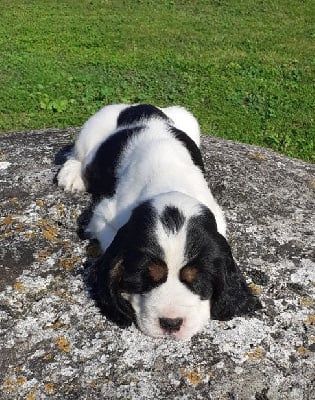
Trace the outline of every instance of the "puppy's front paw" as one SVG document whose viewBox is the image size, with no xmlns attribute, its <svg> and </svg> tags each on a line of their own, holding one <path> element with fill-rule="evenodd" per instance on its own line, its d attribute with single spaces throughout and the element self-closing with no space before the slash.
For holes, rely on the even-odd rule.
<svg viewBox="0 0 315 400">
<path fill-rule="evenodd" d="M 76 191 L 85 191 L 85 185 L 82 179 L 81 170 L 82 166 L 80 161 L 73 159 L 68 159 L 65 163 L 59 172 L 57 176 L 58 186 L 63 187 L 65 191 L 75 192 Z"/>
</svg>

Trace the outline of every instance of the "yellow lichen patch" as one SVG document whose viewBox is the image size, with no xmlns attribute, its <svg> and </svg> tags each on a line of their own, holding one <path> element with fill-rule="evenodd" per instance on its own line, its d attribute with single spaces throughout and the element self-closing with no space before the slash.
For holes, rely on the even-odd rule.
<svg viewBox="0 0 315 400">
<path fill-rule="evenodd" d="M 29 231 L 25 233 L 25 238 L 30 239 L 34 237 L 35 236 L 35 232 L 31 231 Z"/>
<path fill-rule="evenodd" d="M 301 297 L 300 299 L 300 303 L 305 306 L 308 307 L 313 307 L 315 303 L 313 299 L 309 297 Z"/>
<path fill-rule="evenodd" d="M 44 355 L 43 358 L 45 361 L 50 361 L 54 359 L 52 358 L 54 358 L 52 353 L 48 353 Z"/>
<path fill-rule="evenodd" d="M 36 393 L 33 391 L 32 391 L 28 393 L 26 397 L 26 400 L 36 400 Z"/>
<path fill-rule="evenodd" d="M 182 376 L 186 378 L 190 384 L 195 385 L 199 384 L 201 381 L 202 380 L 200 374 L 197 372 L 193 370 L 191 371 L 185 369 L 181 369 L 181 372 Z"/>
<path fill-rule="evenodd" d="M 258 347 L 251 352 L 247 352 L 243 355 L 247 358 L 248 361 L 258 361 L 264 358 L 264 351 L 262 347 Z"/>
<path fill-rule="evenodd" d="M 250 282 L 249 287 L 251 291 L 254 295 L 260 295 L 262 291 L 260 287 L 257 285 L 253 283 L 251 283 Z"/>
<path fill-rule="evenodd" d="M 14 233 L 20 233 L 24 227 L 24 225 L 11 215 L 7 215 L 0 223 L 0 226 L 3 227 L 2 229 L 4 232 L 5 237 L 10 237 L 14 235 Z"/>
<path fill-rule="evenodd" d="M 253 152 L 249 154 L 250 157 L 257 160 L 265 160 L 266 158 L 264 154 L 257 152 Z"/>
<path fill-rule="evenodd" d="M 309 351 L 306 347 L 302 346 L 298 346 L 296 349 L 297 352 L 302 356 L 304 356 L 308 354 L 309 352 Z"/>
<path fill-rule="evenodd" d="M 47 240 L 50 242 L 55 242 L 57 241 L 57 237 L 59 233 L 58 229 L 49 221 L 46 219 L 42 219 L 38 221 L 38 225 L 41 227 L 42 233 L 46 240 Z"/>
<path fill-rule="evenodd" d="M 71 292 L 67 291 L 63 289 L 59 289 L 55 291 L 54 290 L 54 295 L 55 294 L 64 300 L 70 302 L 72 301 L 72 296 Z"/>
<path fill-rule="evenodd" d="M 44 237 L 46 237 L 44 238 L 50 242 L 56 242 L 56 235 L 49 230 L 44 230 L 42 232 Z"/>
<path fill-rule="evenodd" d="M 207 371 L 206 374 L 209 378 L 213 378 L 215 376 L 215 372 L 213 371 Z"/>
<path fill-rule="evenodd" d="M 14 219 L 12 215 L 9 215 L 5 217 L 0 223 L 0 225 L 9 225 L 13 224 L 16 220 Z"/>
<path fill-rule="evenodd" d="M 51 254 L 51 251 L 45 250 L 41 250 L 35 257 L 37 261 L 43 261 L 48 258 Z"/>
<path fill-rule="evenodd" d="M 98 384 L 98 382 L 96 381 L 91 381 L 93 382 L 89 382 L 88 385 L 87 383 L 88 387 L 92 388 L 96 388 Z M 107 384 L 107 380 L 109 380 L 105 378 L 102 382 L 106 384 Z"/>
<path fill-rule="evenodd" d="M 91 257 L 97 257 L 101 254 L 101 250 L 99 245 L 97 244 L 91 244 L 86 247 L 86 254 Z"/>
<path fill-rule="evenodd" d="M 11 227 L 11 229 L 13 229 L 15 233 L 19 233 L 23 230 L 24 226 L 21 222 L 15 221 Z"/>
<path fill-rule="evenodd" d="M 25 288 L 22 282 L 17 281 L 14 285 L 14 287 L 19 293 L 23 293 L 25 290 Z"/>
<path fill-rule="evenodd" d="M 57 211 L 57 215 L 59 218 L 64 216 L 65 215 L 65 211 L 64 206 L 62 203 L 57 203 L 56 205 Z"/>
<path fill-rule="evenodd" d="M 103 330 L 104 328 L 104 322 L 99 322 L 96 324 L 96 328 L 99 330 Z"/>
<path fill-rule="evenodd" d="M 60 266 L 65 269 L 65 270 L 70 271 L 74 268 L 75 264 L 77 263 L 82 259 L 78 256 L 70 258 L 63 258 L 59 260 L 59 266 Z"/>
<path fill-rule="evenodd" d="M 306 324 L 309 325 L 315 325 L 315 315 L 310 315 L 307 317 Z"/>
<path fill-rule="evenodd" d="M 55 340 L 55 343 L 60 351 L 67 352 L 67 353 L 70 352 L 70 346 L 68 341 L 63 335 Z"/>
<path fill-rule="evenodd" d="M 14 379 L 12 378 L 5 379 L 3 382 L 3 391 L 7 393 L 11 393 L 13 392 L 19 387 L 26 383 L 27 381 L 26 377 L 22 376 L 20 376 Z"/>
<path fill-rule="evenodd" d="M 8 378 L 3 381 L 3 385 L 2 385 L 4 393 L 10 393 L 14 392 L 15 388 L 16 388 L 15 381 L 14 379 Z"/>
<path fill-rule="evenodd" d="M 44 389 L 47 394 L 54 394 L 56 389 L 54 383 L 47 383 L 44 385 Z"/>
<path fill-rule="evenodd" d="M 66 240 L 63 240 L 59 242 L 63 245 L 63 246 L 68 247 L 68 248 L 72 246 L 72 243 L 70 241 Z"/>
<path fill-rule="evenodd" d="M 315 179 L 308 181 L 308 184 L 311 188 L 315 188 Z"/>
<path fill-rule="evenodd" d="M 23 376 L 21 376 L 16 379 L 16 383 L 19 387 L 20 386 L 27 382 L 27 379 Z"/>
<path fill-rule="evenodd" d="M 46 325 L 44 328 L 44 330 L 52 329 L 53 330 L 67 329 L 69 328 L 69 324 L 64 323 L 61 319 L 58 319 L 51 324 Z"/>
<path fill-rule="evenodd" d="M 43 207 L 45 203 L 44 202 L 42 199 L 37 199 L 36 201 L 36 205 L 40 207 Z"/>
</svg>

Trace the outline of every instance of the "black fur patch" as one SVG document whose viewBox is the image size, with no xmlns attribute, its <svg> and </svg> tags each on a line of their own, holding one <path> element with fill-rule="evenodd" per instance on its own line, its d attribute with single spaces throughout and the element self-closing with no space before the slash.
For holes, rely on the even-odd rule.
<svg viewBox="0 0 315 400">
<path fill-rule="evenodd" d="M 216 271 L 215 272 L 214 260 L 222 255 L 222 250 L 218 242 L 218 238 L 217 227 L 214 215 L 208 208 L 204 206 L 201 209 L 199 214 L 190 218 L 187 225 L 187 232 L 185 248 L 185 257 L 187 261 L 187 265 L 191 265 L 198 268 L 198 278 L 188 285 L 189 289 L 200 296 L 203 299 L 211 299 L 214 290 L 212 284 L 215 279 Z"/>
<path fill-rule="evenodd" d="M 89 283 L 94 299 L 101 310 L 108 318 L 122 327 L 128 327 L 135 319 L 134 311 L 129 302 L 122 297 L 121 292 L 136 293 L 144 293 L 149 291 L 161 284 L 166 280 L 167 274 L 160 280 L 155 282 L 150 275 L 149 268 L 152 264 L 156 264 L 167 267 L 163 260 L 164 254 L 163 249 L 160 247 L 154 234 L 154 227 L 158 218 L 156 210 L 152 207 L 151 203 L 148 201 L 139 205 L 133 212 L 127 224 L 120 228 L 113 241 L 105 252 L 99 259 L 93 270 L 93 272 L 89 278 Z"/>
<path fill-rule="evenodd" d="M 192 160 L 195 165 L 204 173 L 205 171 L 204 165 L 202 157 L 200 150 L 194 141 L 184 132 L 180 130 L 173 126 L 170 126 L 170 131 L 174 134 L 175 138 L 179 140 L 186 148 L 190 154 Z"/>
<path fill-rule="evenodd" d="M 187 229 L 187 236 L 186 247 L 185 251 L 187 259 L 192 259 L 197 255 L 195 254 L 200 254 L 201 248 L 208 248 L 209 236 L 217 235 L 217 226 L 216 221 L 214 215 L 210 210 L 210 209 L 203 205 L 200 205 L 200 210 L 199 214 L 194 216 L 189 219 Z"/>
<path fill-rule="evenodd" d="M 203 299 L 210 299 L 211 303 L 211 319 L 226 320 L 245 314 L 249 314 L 256 310 L 261 308 L 261 304 L 258 298 L 251 293 L 247 285 L 244 277 L 233 258 L 230 247 L 225 238 L 217 232 L 216 222 L 212 213 L 205 207 L 199 216 L 193 217 L 188 223 L 186 249 L 186 257 L 188 261 L 188 265 L 192 265 L 198 268 L 197 278 L 190 283 L 184 282 L 193 292 L 197 294 Z"/>
<path fill-rule="evenodd" d="M 134 209 L 130 218 L 127 224 L 128 234 L 128 238 L 127 240 L 128 246 L 133 246 L 133 248 L 141 248 L 143 252 L 149 253 L 155 258 L 159 257 L 163 258 L 164 253 L 159 245 L 156 236 L 155 238 L 154 230 L 157 224 L 158 216 L 156 209 L 152 205 L 150 200 L 144 202 L 139 205 Z"/>
<path fill-rule="evenodd" d="M 94 158 L 90 164 L 88 164 L 84 172 L 84 179 L 87 187 L 87 191 L 95 195 L 102 195 L 106 197 L 110 197 L 114 195 L 117 183 L 116 173 L 116 169 L 123 151 L 128 141 L 134 136 L 139 134 L 143 129 L 142 125 L 131 129 L 126 128 L 116 132 L 101 144 L 101 145 L 97 151 Z"/>
<path fill-rule="evenodd" d="M 183 214 L 177 207 L 173 206 L 167 206 L 163 211 L 163 212 L 160 218 L 164 228 L 169 232 L 172 233 L 177 233 L 182 227 L 185 221 L 185 217 Z"/>
<path fill-rule="evenodd" d="M 138 104 L 140 105 L 131 106 L 121 111 L 118 117 L 117 122 L 117 126 L 124 126 L 128 125 L 135 124 L 144 120 L 147 119 L 147 120 L 153 117 L 157 117 L 163 119 L 167 121 L 169 120 L 165 114 L 161 110 L 154 106 L 146 104 Z"/>
</svg>

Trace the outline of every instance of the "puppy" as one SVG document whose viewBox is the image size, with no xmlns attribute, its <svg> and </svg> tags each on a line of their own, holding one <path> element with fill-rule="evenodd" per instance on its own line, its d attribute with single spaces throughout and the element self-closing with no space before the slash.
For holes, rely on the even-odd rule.
<svg viewBox="0 0 315 400">
<path fill-rule="evenodd" d="M 73 154 L 63 166 L 58 175 L 58 184 L 68 191 L 87 191 L 101 198 L 95 209 L 87 230 L 91 236 L 98 240 L 103 252 L 95 267 L 94 291 L 97 303 L 106 316 L 123 328 L 135 322 L 142 332 L 153 337 L 169 337 L 186 340 L 201 330 L 210 318 L 224 320 L 253 311 L 260 307 L 259 300 L 251 294 L 241 273 L 232 256 L 230 246 L 225 238 L 226 225 L 223 213 L 211 193 L 204 177 L 204 166 L 199 148 L 200 142 L 198 122 L 190 112 L 179 106 L 163 108 L 142 104 L 134 105 L 118 104 L 104 107 L 85 123 L 76 141 Z"/>
</svg>

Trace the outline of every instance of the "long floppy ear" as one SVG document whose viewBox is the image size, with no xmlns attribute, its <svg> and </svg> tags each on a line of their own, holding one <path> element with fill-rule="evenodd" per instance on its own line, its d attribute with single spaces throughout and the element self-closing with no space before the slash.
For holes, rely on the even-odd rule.
<svg viewBox="0 0 315 400">
<path fill-rule="evenodd" d="M 105 253 L 101 256 L 93 267 L 93 275 L 90 281 L 93 296 L 102 313 L 104 313 L 106 317 L 122 328 L 130 326 L 134 319 L 134 311 L 130 303 L 122 297 L 123 256 L 124 240 L 124 228 L 121 228 L 114 240 Z"/>
<path fill-rule="evenodd" d="M 211 318 L 219 320 L 229 320 L 236 316 L 239 316 L 250 313 L 262 308 L 262 306 L 258 298 L 252 294 L 246 283 L 245 279 L 242 274 L 239 268 L 234 261 L 231 252 L 228 250 L 223 258 L 215 260 L 216 277 L 214 281 L 213 294 L 211 302 Z"/>
</svg>

